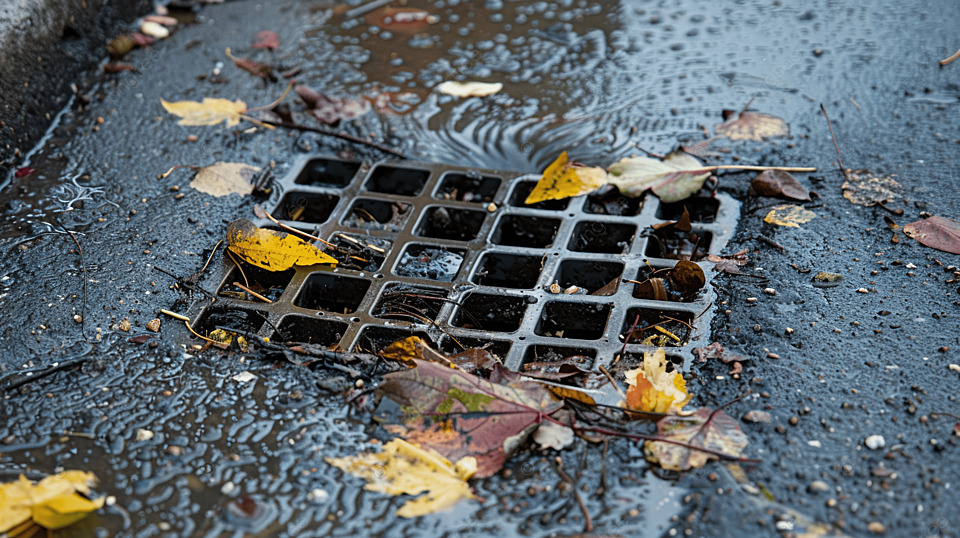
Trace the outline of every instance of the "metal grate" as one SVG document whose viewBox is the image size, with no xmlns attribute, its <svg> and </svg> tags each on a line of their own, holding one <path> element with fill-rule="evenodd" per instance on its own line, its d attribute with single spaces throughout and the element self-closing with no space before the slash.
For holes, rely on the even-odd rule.
<svg viewBox="0 0 960 538">
<path fill-rule="evenodd" d="M 350 252 L 332 252 L 341 262 L 337 268 L 315 267 L 272 273 L 245 266 L 247 278 L 258 283 L 273 303 L 245 301 L 232 284 L 240 275 L 228 260 L 217 283 L 218 300 L 201 311 L 194 326 L 199 332 L 221 326 L 238 327 L 274 338 L 375 352 L 394 341 L 414 334 L 425 338 L 445 352 L 459 352 L 464 347 L 486 347 L 514 370 L 527 363 L 578 355 L 608 366 L 623 349 L 623 335 L 639 320 L 640 328 L 673 318 L 662 325 L 683 340 L 667 350 L 676 365 L 687 370 L 691 347 L 707 344 L 713 292 L 709 285 L 692 302 L 662 302 L 637 298 L 635 285 L 622 279 L 644 280 L 655 269 L 674 266 L 675 260 L 664 258 L 664 252 L 688 252 L 694 247 L 690 239 L 661 232 L 645 235 L 651 224 L 677 219 L 687 206 L 700 242 L 698 252 L 719 253 L 733 232 L 739 212 L 738 202 L 725 195 L 695 198 L 676 204 L 664 204 L 652 196 L 634 200 L 612 193 L 524 206 L 523 201 L 537 180 L 536 176 L 442 165 L 382 162 L 371 167 L 330 157 L 307 157 L 298 162 L 293 173 L 278 182 L 279 199 L 271 213 L 284 223 L 322 237 Z M 626 362 L 634 365 L 648 348 L 632 340 L 626 347 Z M 574 286 L 600 295 L 555 293 L 549 290 L 554 282 L 564 289 Z"/>
</svg>

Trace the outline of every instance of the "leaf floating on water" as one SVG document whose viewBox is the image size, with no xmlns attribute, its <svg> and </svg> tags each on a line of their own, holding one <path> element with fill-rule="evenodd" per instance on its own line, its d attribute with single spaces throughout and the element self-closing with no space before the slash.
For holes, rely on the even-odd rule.
<svg viewBox="0 0 960 538">
<path fill-rule="evenodd" d="M 310 243 L 287 233 L 257 227 L 252 223 L 244 219 L 237 219 L 229 225 L 227 235 L 228 249 L 253 265 L 271 271 L 284 271 L 296 265 L 305 266 L 320 264 L 338 264 L 337 260 L 321 251 Z"/>
<path fill-rule="evenodd" d="M 700 190 L 710 173 L 695 157 L 679 152 L 673 152 L 665 157 L 662 161 L 648 157 L 633 157 L 625 158 L 609 167 L 608 182 L 618 187 L 621 193 L 627 196 L 637 197 L 647 190 L 652 190 L 665 204 L 683 200 Z"/>
<path fill-rule="evenodd" d="M 416 517 L 448 509 L 464 498 L 470 499 L 474 498 L 467 481 L 477 470 L 477 460 L 472 457 L 461 458 L 455 465 L 435 451 L 418 447 L 400 439 L 394 439 L 385 445 L 382 452 L 375 454 L 361 454 L 357 456 L 338 458 L 326 457 L 326 462 L 342 470 L 367 481 L 365 489 L 392 495 L 415 495 L 426 493 L 421 497 L 408 501 L 398 510 L 397 515 L 407 518 Z"/>
<path fill-rule="evenodd" d="M 435 87 L 436 91 L 443 94 L 462 98 L 473 97 L 483 97 L 495 94 L 501 91 L 503 87 L 503 83 L 466 82 L 446 81 Z"/>
<path fill-rule="evenodd" d="M 219 162 L 200 169 L 189 185 L 196 190 L 218 197 L 234 194 L 247 195 L 253 191 L 252 179 L 261 169 L 244 163 L 226 162 Z"/>
<path fill-rule="evenodd" d="M 751 183 L 751 187 L 758 195 L 774 197 L 780 196 L 791 199 L 801 201 L 811 201 L 809 193 L 792 175 L 787 172 L 778 170 L 768 170 L 759 174 Z"/>
<path fill-rule="evenodd" d="M 692 397 L 686 390 L 685 380 L 678 371 L 666 372 L 667 361 L 663 347 L 658 349 L 652 353 L 645 352 L 642 365 L 636 369 L 625 372 L 626 380 L 628 386 L 625 405 L 630 409 L 643 412 L 660 413 L 679 413 Z"/>
<path fill-rule="evenodd" d="M 960 254 L 960 222 L 942 217 L 934 216 L 905 225 L 904 232 L 910 237 L 915 239 L 924 245 L 939 250 L 955 254 Z"/>
<path fill-rule="evenodd" d="M 371 110 L 371 106 L 368 101 L 360 99 L 338 99 L 320 93 L 305 85 L 299 84 L 293 89 L 297 94 L 311 110 L 315 118 L 322 122 L 329 124 L 334 124 L 342 120 L 349 121 L 365 114 Z"/>
<path fill-rule="evenodd" d="M 562 152 L 560 156 L 545 170 L 541 178 L 523 203 L 529 205 L 548 200 L 557 200 L 586 194 L 595 190 L 607 182 L 607 174 L 602 168 L 575 166 L 568 162 L 567 152 Z"/>
<path fill-rule="evenodd" d="M 701 408 L 689 416 L 670 416 L 662 418 L 657 424 L 658 435 L 669 440 L 722 453 L 732 458 L 738 457 L 749 442 L 746 435 L 741 431 L 736 421 L 723 411 Z M 701 467 L 710 460 L 719 459 L 718 455 L 686 447 L 660 441 L 645 441 L 644 448 L 647 460 L 669 470 L 683 471 Z"/>
<path fill-rule="evenodd" d="M 96 478 L 93 473 L 72 470 L 47 477 L 35 484 L 21 474 L 18 481 L 0 484 L 0 533 L 5 533 L 31 519 L 38 525 L 47 529 L 54 530 L 66 527 L 86 517 L 89 513 L 102 507 L 105 501 L 104 497 L 94 500 L 88 499 L 90 487 L 96 483 Z"/>
<path fill-rule="evenodd" d="M 731 140 L 748 140 L 761 141 L 767 138 L 789 136 L 789 128 L 785 121 L 772 115 L 747 111 L 743 111 L 735 116 L 731 115 L 727 120 L 715 127 L 715 133 L 719 136 L 724 136 Z"/>
<path fill-rule="evenodd" d="M 800 224 L 804 224 L 816 217 L 815 213 L 796 205 L 781 205 L 773 208 L 764 219 L 765 222 L 787 227 L 799 227 Z"/>
<path fill-rule="evenodd" d="M 204 98 L 202 102 L 188 101 L 169 102 L 161 99 L 161 103 L 166 111 L 181 118 L 178 124 L 186 126 L 206 126 L 215 125 L 221 122 L 226 122 L 229 127 L 239 124 L 242 115 L 248 108 L 242 100 L 231 101 L 219 98 Z"/>
<path fill-rule="evenodd" d="M 891 177 L 876 177 L 863 169 L 847 174 L 847 179 L 842 186 L 844 198 L 855 204 L 867 207 L 894 201 L 902 190 L 902 186 Z"/>
</svg>

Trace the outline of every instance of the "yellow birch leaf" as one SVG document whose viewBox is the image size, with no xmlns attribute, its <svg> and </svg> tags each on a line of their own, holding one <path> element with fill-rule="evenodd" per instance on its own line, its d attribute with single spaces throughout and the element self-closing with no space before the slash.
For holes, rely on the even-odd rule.
<svg viewBox="0 0 960 538">
<path fill-rule="evenodd" d="M 247 219 L 237 219 L 229 225 L 227 235 L 228 249 L 253 265 L 271 271 L 284 271 L 296 265 L 305 266 L 317 264 L 338 264 L 337 260 L 326 254 L 310 243 L 287 233 L 257 227 Z"/>
<path fill-rule="evenodd" d="M 90 486 L 97 480 L 92 473 L 77 471 L 68 471 L 57 475 L 48 476 L 35 485 L 22 474 L 18 481 L 0 485 L 0 533 L 4 533 L 31 519 L 37 524 L 48 529 L 55 530 L 65 527 L 85 517 L 91 512 L 103 506 L 104 498 L 90 500 L 79 494 L 90 494 Z"/>
<path fill-rule="evenodd" d="M 799 227 L 799 224 L 803 224 L 810 221 L 817 216 L 813 212 L 796 205 L 782 205 L 774 207 L 764 218 L 765 222 L 787 227 Z"/>
<path fill-rule="evenodd" d="M 398 511 L 397 515 L 408 518 L 421 516 L 450 508 L 462 498 L 474 498 L 467 481 L 477 470 L 477 460 L 471 456 L 462 458 L 455 465 L 432 450 L 424 449 L 400 439 L 394 439 L 385 445 L 382 452 L 375 454 L 368 453 L 350 457 L 336 458 L 326 457 L 326 462 L 342 470 L 367 481 L 365 489 L 392 495 L 414 495 L 426 493 L 419 498 L 407 501 Z"/>
<path fill-rule="evenodd" d="M 641 367 L 625 372 L 626 380 L 628 385 L 626 407 L 643 412 L 678 414 L 693 396 L 686 392 L 685 380 L 679 372 L 668 373 L 666 369 L 667 359 L 663 348 L 659 348 L 655 353 L 644 353 L 644 359 Z"/>
<path fill-rule="evenodd" d="M 181 118 L 178 124 L 186 126 L 206 126 L 215 125 L 223 121 L 230 127 L 237 125 L 240 121 L 240 115 L 247 111 L 247 105 L 241 100 L 232 101 L 220 98 L 204 98 L 202 102 L 188 101 L 169 102 L 161 99 L 161 103 L 166 111 Z"/>
<path fill-rule="evenodd" d="M 567 153 L 563 152 L 544 172 L 541 178 L 526 199 L 524 203 L 528 205 L 549 200 L 556 200 L 583 195 L 595 190 L 607 182 L 607 173 L 603 168 L 595 167 L 572 166 L 568 161 Z"/>
</svg>

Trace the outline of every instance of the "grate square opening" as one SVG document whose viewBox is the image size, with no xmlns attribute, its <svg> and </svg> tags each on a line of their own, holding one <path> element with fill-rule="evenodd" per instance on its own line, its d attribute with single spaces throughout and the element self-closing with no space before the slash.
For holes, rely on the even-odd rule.
<svg viewBox="0 0 960 538">
<path fill-rule="evenodd" d="M 225 282 L 218 292 L 219 296 L 232 298 L 237 300 L 263 303 L 259 300 L 233 283 L 241 283 L 251 290 L 273 301 L 277 301 L 281 296 L 295 274 L 295 270 L 291 269 L 284 271 L 270 271 L 255 266 L 242 260 L 240 267 L 235 266 L 230 272 Z"/>
<path fill-rule="evenodd" d="M 435 194 L 435 198 L 477 203 L 488 203 L 492 201 L 502 181 L 499 177 L 464 174 L 460 173 L 447 173 L 443 177 Z"/>
<path fill-rule="evenodd" d="M 363 279 L 349 277 L 328 272 L 316 272 L 309 275 L 306 279 L 294 301 L 294 305 L 302 308 L 314 310 L 323 310 L 339 314 L 349 314 L 355 312 L 362 302 L 370 286 L 370 281 Z"/>
<path fill-rule="evenodd" d="M 416 231 L 416 235 L 433 238 L 460 241 L 470 241 L 476 238 L 486 218 L 487 211 L 435 206 L 428 208 Z"/>
<path fill-rule="evenodd" d="M 353 179 L 360 167 L 359 163 L 329 159 L 319 158 L 310 160 L 296 178 L 295 183 L 303 185 L 317 186 L 346 187 Z"/>
<path fill-rule="evenodd" d="M 512 332 L 518 329 L 523 321 L 527 305 L 527 298 L 523 297 L 477 293 L 472 293 L 462 300 L 452 320 L 452 324 L 459 327 L 494 332 Z"/>
<path fill-rule="evenodd" d="M 648 238 L 645 255 L 650 257 L 681 260 L 699 261 L 706 258 L 713 238 L 713 233 L 695 229 L 690 232 L 683 232 L 669 228 L 663 228 L 654 232 Z"/>
<path fill-rule="evenodd" d="M 607 296 L 615 294 L 619 283 L 619 279 L 623 272 L 624 267 L 623 263 L 612 262 L 581 260 L 565 260 L 560 264 L 554 280 L 564 289 L 574 286 L 585 289 L 588 294 Z M 605 287 L 612 283 L 609 289 Z M 602 289 L 602 293 L 596 293 Z"/>
<path fill-rule="evenodd" d="M 636 226 L 628 224 L 609 223 L 594 221 L 580 222 L 575 228 L 574 233 L 569 245 L 570 250 L 582 252 L 620 254 L 627 251 L 636 233 Z"/>
<path fill-rule="evenodd" d="M 242 308 L 230 305 L 214 303 L 204 311 L 200 318 L 191 327 L 199 334 L 206 336 L 218 327 L 255 333 L 259 331 L 266 321 L 267 315 L 256 310 Z"/>
<path fill-rule="evenodd" d="M 673 289 L 668 276 L 672 266 L 664 266 L 653 264 L 652 266 L 648 265 L 641 266 L 637 273 L 636 281 L 643 283 L 654 278 L 659 278 L 666 294 L 666 300 L 673 302 L 695 302 L 703 293 L 706 288 L 701 288 L 697 293 L 686 296 L 674 290 Z M 645 296 L 640 293 L 640 284 L 633 284 L 633 297 L 652 300 L 658 300 L 652 296 Z"/>
<path fill-rule="evenodd" d="M 367 352 L 376 354 L 394 342 L 413 336 L 420 337 L 431 346 L 435 345 L 432 339 L 425 333 L 421 331 L 413 331 L 407 328 L 387 327 L 371 325 L 363 328 L 351 350 L 354 352 Z"/>
<path fill-rule="evenodd" d="M 688 312 L 634 307 L 628 310 L 620 335 L 620 340 L 632 344 L 641 344 L 659 347 L 681 347 L 687 343 L 692 332 L 690 328 L 694 320 L 694 315 Z M 678 341 L 654 327 L 659 326 L 677 337 L 681 341 Z"/>
<path fill-rule="evenodd" d="M 323 223 L 331 216 L 339 201 L 339 197 L 333 194 L 317 193 L 310 193 L 293 191 L 285 194 L 281 200 L 275 212 L 277 218 L 284 220 L 312 223 Z"/>
<path fill-rule="evenodd" d="M 347 214 L 341 221 L 342 225 L 360 229 L 375 230 L 388 229 L 392 231 L 400 231 L 410 214 L 411 204 L 400 202 L 363 198 L 359 198 L 354 201 Z"/>
<path fill-rule="evenodd" d="M 656 217 L 663 220 L 676 220 L 681 217 L 685 208 L 689 213 L 692 222 L 709 223 L 714 222 L 718 212 L 720 203 L 718 199 L 705 197 L 694 197 L 680 202 L 661 204 L 657 210 Z"/>
<path fill-rule="evenodd" d="M 439 350 L 446 354 L 456 354 L 464 352 L 465 350 L 474 348 L 486 350 L 501 361 L 505 360 L 510 351 L 512 345 L 510 341 L 493 340 L 482 338 L 474 338 L 458 336 L 455 339 L 450 336 L 444 336 L 439 345 Z"/>
<path fill-rule="evenodd" d="M 557 219 L 547 219 L 517 215 L 505 215 L 500 221 L 491 238 L 493 243 L 502 245 L 535 248 L 546 248 L 551 246 L 557 234 L 561 221 Z"/>
<path fill-rule="evenodd" d="M 421 169 L 396 167 L 383 165 L 375 167 L 366 183 L 365 188 L 370 191 L 409 196 L 416 196 L 421 193 L 430 175 L 429 171 Z"/>
<path fill-rule="evenodd" d="M 447 247 L 439 247 L 420 244 L 408 244 L 397 263 L 394 273 L 399 276 L 448 282 L 452 282 L 460 270 L 466 255 L 466 250 Z"/>
<path fill-rule="evenodd" d="M 279 332 L 274 331 L 271 341 L 290 342 L 299 342 L 325 346 L 334 346 L 338 344 L 349 325 L 345 322 L 300 315 L 292 314 L 283 317 L 278 327 Z"/>
<path fill-rule="evenodd" d="M 570 200 L 569 198 L 558 200 L 549 200 L 528 205 L 524 203 L 526 199 L 533 190 L 536 185 L 537 181 L 517 181 L 508 203 L 512 206 L 553 211 L 562 211 L 568 207 Z"/>
<path fill-rule="evenodd" d="M 622 194 L 615 187 L 603 188 L 603 192 L 588 196 L 584 208 L 586 213 L 620 216 L 635 216 L 639 214 L 642 209 L 644 197 L 627 197 Z"/>
<path fill-rule="evenodd" d="M 584 360 L 579 364 L 585 369 L 592 369 L 597 354 L 597 350 L 591 348 L 542 345 L 529 345 L 524 355 L 523 360 L 523 365 L 545 362 L 554 362 L 562 360 L 569 357 L 582 357 Z"/>
<path fill-rule="evenodd" d="M 617 353 L 613 363 L 617 364 L 616 369 L 615 378 L 620 376 L 622 372 L 629 370 L 635 369 L 643 364 L 644 356 L 644 352 L 628 352 L 623 355 Z M 667 353 L 666 355 L 668 372 L 675 371 L 683 371 L 683 367 L 685 360 L 682 356 L 674 355 Z"/>
<path fill-rule="evenodd" d="M 543 257 L 502 253 L 498 252 L 488 252 L 483 255 L 479 263 L 478 268 L 471 280 L 476 284 L 496 287 L 526 289 L 531 289 L 536 285 L 543 267 Z"/>
<path fill-rule="evenodd" d="M 392 249 L 392 242 L 388 240 L 365 235 L 337 232 L 330 237 L 330 242 L 335 245 L 337 249 L 325 249 L 326 253 L 338 260 L 338 268 L 362 271 L 376 271 L 380 269 L 385 259 L 386 255 Z"/>
<path fill-rule="evenodd" d="M 436 320 L 445 302 L 448 293 L 445 289 L 394 282 L 386 285 L 372 313 L 376 317 L 383 319 L 390 319 L 418 323 L 430 324 Z"/>
<path fill-rule="evenodd" d="M 546 303 L 534 332 L 542 336 L 588 340 L 595 340 L 603 337 L 608 317 L 612 308 L 610 304 L 575 303 L 556 301 Z"/>
</svg>

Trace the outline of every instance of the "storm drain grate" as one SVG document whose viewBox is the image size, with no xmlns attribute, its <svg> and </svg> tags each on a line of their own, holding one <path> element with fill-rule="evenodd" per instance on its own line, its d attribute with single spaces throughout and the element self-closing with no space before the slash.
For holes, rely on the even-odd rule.
<svg viewBox="0 0 960 538">
<path fill-rule="evenodd" d="M 298 162 L 293 173 L 278 182 L 271 214 L 286 224 L 323 238 L 340 248 L 332 254 L 341 261 L 337 268 L 315 267 L 272 273 L 244 265 L 250 285 L 275 302 L 268 304 L 248 297 L 232 283 L 239 280 L 239 270 L 225 260 L 216 292 L 219 300 L 200 311 L 193 327 L 208 331 L 218 326 L 240 327 L 274 339 L 312 343 L 348 351 L 376 352 L 392 342 L 413 335 L 424 337 L 446 353 L 482 346 L 500 357 L 510 369 L 520 370 L 525 364 L 581 355 L 595 367 L 611 364 L 624 349 L 624 336 L 633 329 L 646 331 L 630 339 L 625 348 L 626 363 L 635 365 L 649 348 L 639 342 L 658 324 L 680 340 L 665 338 L 669 356 L 679 368 L 688 369 L 689 348 L 708 344 L 709 320 L 714 294 L 710 286 L 688 302 L 639 299 L 636 285 L 625 280 L 645 281 L 656 270 L 670 267 L 696 249 L 696 261 L 710 253 L 717 255 L 731 236 L 739 213 L 738 202 L 725 195 L 695 197 L 678 204 L 665 204 L 650 195 L 642 199 L 625 198 L 616 193 L 523 205 L 538 176 L 431 164 L 381 163 L 371 166 L 328 157 L 307 157 Z M 651 225 L 679 218 L 685 206 L 691 214 L 694 229 L 688 234 L 651 230 Z M 257 226 L 276 227 L 264 219 Z"/>
</svg>

